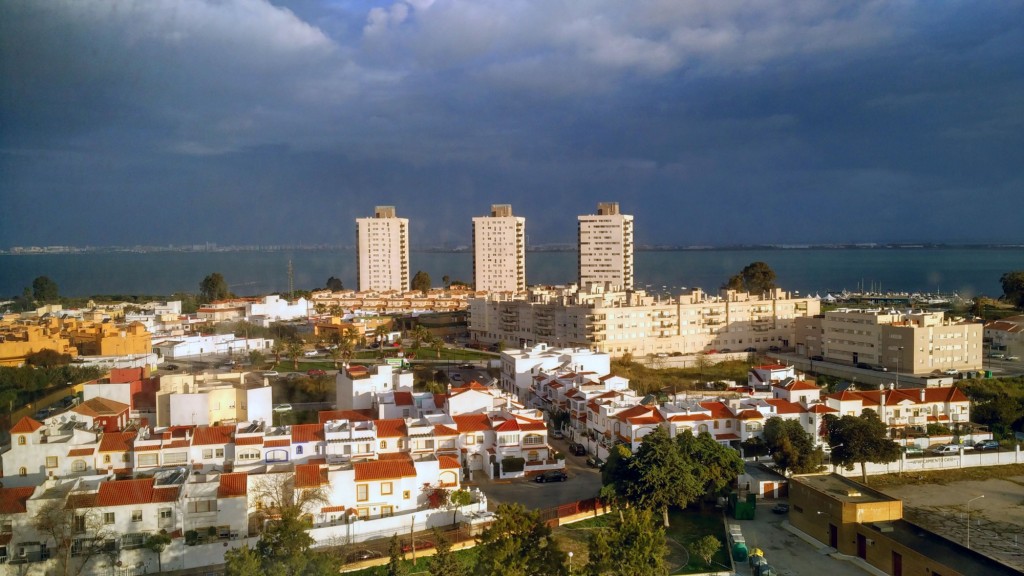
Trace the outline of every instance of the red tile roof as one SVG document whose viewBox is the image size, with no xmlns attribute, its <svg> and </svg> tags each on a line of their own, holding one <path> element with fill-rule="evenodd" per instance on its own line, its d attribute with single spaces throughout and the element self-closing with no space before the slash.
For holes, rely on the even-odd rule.
<svg viewBox="0 0 1024 576">
<path fill-rule="evenodd" d="M 777 414 L 787 414 L 802 413 L 806 411 L 801 405 L 793 402 L 782 399 L 766 399 L 765 402 L 774 407 Z"/>
<path fill-rule="evenodd" d="M 377 430 L 377 438 L 404 437 L 408 434 L 404 419 L 384 419 L 380 420 L 375 420 L 374 423 Z"/>
<path fill-rule="evenodd" d="M 73 449 L 69 450 L 67 457 L 88 456 L 93 455 L 95 451 L 95 448 L 81 448 Z"/>
<path fill-rule="evenodd" d="M 439 469 L 456 469 L 461 468 L 459 461 L 455 458 L 448 456 L 442 455 L 438 457 L 439 465 Z"/>
<path fill-rule="evenodd" d="M 95 418 L 100 417 L 118 416 L 128 411 L 130 407 L 126 404 L 105 398 L 95 397 L 73 408 L 72 411 L 82 415 Z"/>
<path fill-rule="evenodd" d="M 412 393 L 404 391 L 399 392 L 394 392 L 393 394 L 394 402 L 396 406 L 409 406 L 413 405 L 413 398 Z"/>
<path fill-rule="evenodd" d="M 355 475 L 355 481 L 360 482 L 390 479 L 397 479 L 416 476 L 416 470 L 411 460 L 407 459 L 403 460 L 386 460 L 359 462 L 353 464 Z"/>
<path fill-rule="evenodd" d="M 95 506 L 102 507 L 132 505 L 160 502 L 168 502 L 176 500 L 179 491 L 179 487 L 163 487 L 154 489 L 155 480 L 151 478 L 144 479 L 122 480 L 107 481 L 100 484 L 96 495 Z"/>
<path fill-rule="evenodd" d="M 513 419 L 510 419 L 500 424 L 495 427 L 495 431 L 500 432 L 504 432 L 519 431 L 520 427 L 517 421 Z"/>
<path fill-rule="evenodd" d="M 469 414 L 465 415 L 458 415 L 452 417 L 460 433 L 472 432 L 490 430 L 491 426 L 490 422 L 487 416 L 483 414 Z"/>
<path fill-rule="evenodd" d="M 248 436 L 246 437 L 235 438 L 235 444 L 238 446 L 263 445 L 264 441 L 264 436 Z"/>
<path fill-rule="evenodd" d="M 731 411 L 721 402 L 701 402 L 700 406 L 711 411 L 711 419 L 719 419 L 732 418 L 733 416 Z"/>
<path fill-rule="evenodd" d="M 291 433 L 291 439 L 292 443 L 305 443 L 321 441 L 325 438 L 324 433 L 324 428 L 322 424 L 300 424 L 292 426 Z"/>
<path fill-rule="evenodd" d="M 291 440 L 287 438 L 280 439 L 266 440 L 265 439 L 264 446 L 269 448 L 276 447 L 290 447 L 291 443 Z"/>
<path fill-rule="evenodd" d="M 458 435 L 459 431 L 449 427 L 445 425 L 437 424 L 434 427 L 434 436 L 451 436 Z"/>
<path fill-rule="evenodd" d="M 331 420 L 348 420 L 354 422 L 369 421 L 375 418 L 369 410 L 331 410 L 329 411 L 320 411 L 318 414 L 318 420 L 321 425 Z"/>
<path fill-rule="evenodd" d="M 811 382 L 799 380 L 791 382 L 787 385 L 774 385 L 777 387 L 792 391 L 803 390 L 821 390 L 818 386 Z"/>
<path fill-rule="evenodd" d="M 213 445 L 223 445 L 231 442 L 234 431 L 234 427 L 230 426 L 212 426 L 208 427 L 204 426 L 195 429 L 192 441 L 194 446 Z"/>
<path fill-rule="evenodd" d="M 228 473 L 220 475 L 220 480 L 218 488 L 218 498 L 227 498 L 245 496 L 247 493 L 247 473 Z"/>
<path fill-rule="evenodd" d="M 96 506 L 97 494 L 95 493 L 73 493 L 68 496 L 65 508 L 70 509 L 90 508 Z"/>
<path fill-rule="evenodd" d="M 295 466 L 295 488 L 314 488 L 329 484 L 327 469 L 317 464 L 301 464 Z"/>
<path fill-rule="evenodd" d="M 25 513 L 27 510 L 26 506 L 27 501 L 35 491 L 35 486 L 23 487 L 0 488 L 0 514 L 10 514 Z"/>
<path fill-rule="evenodd" d="M 24 434 L 33 432 L 44 426 L 43 424 L 27 416 L 24 416 L 8 431 L 12 434 Z"/>
<path fill-rule="evenodd" d="M 736 417 L 742 420 L 759 419 L 763 419 L 764 415 L 760 412 L 756 410 L 751 409 L 747 409 L 740 412 Z"/>
<path fill-rule="evenodd" d="M 738 440 L 740 437 L 734 433 L 724 433 L 722 434 L 716 434 L 715 437 L 716 440 Z"/>
<path fill-rule="evenodd" d="M 99 448 L 99 452 L 122 452 L 127 451 L 131 448 L 131 443 L 135 438 L 137 434 L 134 430 L 127 432 L 112 432 L 103 434 Z"/>
</svg>

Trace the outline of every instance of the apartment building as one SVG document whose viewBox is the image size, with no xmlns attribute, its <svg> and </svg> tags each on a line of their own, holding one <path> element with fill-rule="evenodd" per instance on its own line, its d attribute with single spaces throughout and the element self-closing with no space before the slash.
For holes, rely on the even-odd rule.
<svg viewBox="0 0 1024 576">
<path fill-rule="evenodd" d="M 526 288 L 525 261 L 526 250 L 525 239 L 525 218 L 512 215 L 512 206 L 508 204 L 492 205 L 490 216 L 473 217 L 473 248 L 474 252 L 473 269 L 475 289 L 479 291 L 498 292 L 523 292 Z"/>
<path fill-rule="evenodd" d="M 602 285 L 591 284 L 584 287 L 530 287 L 524 295 L 492 294 L 470 300 L 470 337 L 478 342 L 487 344 L 501 342 L 520 347 L 530 347 L 542 342 L 559 347 L 588 348 L 618 357 L 627 353 L 637 356 L 678 353 L 763 351 L 775 347 L 788 347 L 795 337 L 795 318 L 817 315 L 821 307 L 818 298 L 799 298 L 779 289 L 757 295 L 728 290 L 715 297 L 696 289 L 675 298 L 648 295 L 643 291 L 609 291 Z"/>
<path fill-rule="evenodd" d="M 373 218 L 357 218 L 357 282 L 359 291 L 407 291 L 410 285 L 409 256 L 408 219 L 397 217 L 394 206 L 377 206 Z"/>
<path fill-rule="evenodd" d="M 983 356 L 983 324 L 946 318 L 943 312 L 882 310 L 874 309 L 838 309 L 819 316 L 809 315 L 796 320 L 797 331 L 796 342 L 797 351 L 810 357 L 819 356 L 829 361 L 853 365 L 863 365 L 917 375 L 981 369 Z"/>
<path fill-rule="evenodd" d="M 581 287 L 592 283 L 605 284 L 616 290 L 633 290 L 634 275 L 633 215 L 620 214 L 618 202 L 598 203 L 597 213 L 592 215 L 582 215 L 578 217 L 578 282 Z"/>
<path fill-rule="evenodd" d="M 984 327 L 983 340 L 989 354 L 1001 354 L 1005 357 L 1024 357 L 1024 314 L 987 322 Z"/>
</svg>

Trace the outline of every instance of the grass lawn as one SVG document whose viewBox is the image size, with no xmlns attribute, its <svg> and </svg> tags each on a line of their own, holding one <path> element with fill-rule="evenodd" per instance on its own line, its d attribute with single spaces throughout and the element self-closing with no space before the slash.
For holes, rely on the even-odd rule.
<svg viewBox="0 0 1024 576">
<path fill-rule="evenodd" d="M 723 515 L 720 510 L 689 508 L 685 510 L 674 509 L 670 511 L 670 526 L 666 531 L 668 550 L 667 563 L 671 574 L 685 574 L 706 572 L 710 569 L 698 558 L 690 558 L 687 548 L 690 543 L 708 534 L 716 535 L 723 544 L 713 559 L 715 564 L 712 570 L 730 566 L 729 561 Z M 555 538 L 561 548 L 567 552 L 572 550 L 574 566 L 584 566 L 588 560 L 587 542 L 590 531 L 612 525 L 617 518 L 612 513 L 556 528 L 554 532 Z M 660 523 L 660 514 L 656 517 Z"/>
<path fill-rule="evenodd" d="M 899 486 L 911 484 L 938 484 L 942 485 L 965 480 L 986 480 L 992 478 L 1003 478 L 1024 475 L 1024 464 L 1010 464 L 1006 465 L 983 467 L 977 467 L 919 472 L 905 472 L 901 474 L 892 474 L 873 476 L 868 476 L 868 486 L 878 489 L 883 489 L 889 486 Z M 852 478 L 859 482 L 861 477 Z"/>
<path fill-rule="evenodd" d="M 470 548 L 465 550 L 456 551 L 452 554 L 461 562 L 467 573 L 471 573 L 476 563 L 477 554 L 475 548 Z M 406 574 L 413 575 L 420 574 L 425 575 L 429 573 L 427 567 L 427 558 L 418 556 L 415 567 L 410 559 L 403 561 Z M 384 563 L 386 564 L 345 573 L 355 576 L 386 576 L 387 572 L 386 559 Z"/>
</svg>

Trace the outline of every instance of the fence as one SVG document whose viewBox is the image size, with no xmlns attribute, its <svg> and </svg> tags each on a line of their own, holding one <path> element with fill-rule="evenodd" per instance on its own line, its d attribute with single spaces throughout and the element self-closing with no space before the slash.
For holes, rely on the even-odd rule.
<svg viewBox="0 0 1024 576">
<path fill-rule="evenodd" d="M 1019 447 L 1012 451 L 963 451 L 959 454 L 940 456 L 910 457 L 905 456 L 895 462 L 882 464 L 870 462 L 866 464 L 866 475 L 872 475 L 966 468 L 1024 463 L 1024 455 Z M 860 464 L 856 464 L 852 469 L 846 469 L 840 466 L 836 467 L 835 471 L 844 476 L 859 476 L 861 472 Z"/>
</svg>

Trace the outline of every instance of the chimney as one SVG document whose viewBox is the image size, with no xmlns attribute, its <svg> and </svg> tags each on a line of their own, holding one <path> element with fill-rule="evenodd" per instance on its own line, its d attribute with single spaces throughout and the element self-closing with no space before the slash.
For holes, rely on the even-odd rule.
<svg viewBox="0 0 1024 576">
<path fill-rule="evenodd" d="M 923 387 L 919 389 L 919 399 L 922 404 L 925 400 L 925 387 L 924 389 Z"/>
</svg>

